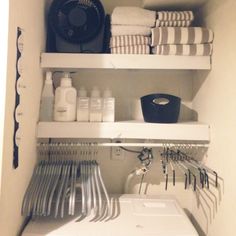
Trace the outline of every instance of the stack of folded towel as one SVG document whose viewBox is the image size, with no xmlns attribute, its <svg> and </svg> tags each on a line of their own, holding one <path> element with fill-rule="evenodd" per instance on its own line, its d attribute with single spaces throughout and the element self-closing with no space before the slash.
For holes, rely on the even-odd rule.
<svg viewBox="0 0 236 236">
<path fill-rule="evenodd" d="M 194 19 L 194 15 L 192 11 L 178 11 L 180 12 L 174 11 L 161 11 L 157 13 L 156 27 L 189 27 L 193 21 Z"/>
<path fill-rule="evenodd" d="M 193 55 L 203 56 L 207 56 L 212 54 L 213 32 L 209 29 L 204 28 L 200 27 L 189 27 L 194 18 L 193 12 L 189 11 L 184 11 L 182 12 L 157 12 L 156 28 L 152 28 L 152 37 L 151 41 L 152 51 L 153 54 L 166 55 L 188 55 L 195 56 Z"/>
<path fill-rule="evenodd" d="M 113 11 L 111 18 L 111 32 L 110 47 L 111 53 L 116 54 L 150 54 L 150 42 L 151 28 L 155 26 L 156 16 L 156 12 L 154 11 L 147 10 L 137 7 L 116 7 Z"/>
</svg>

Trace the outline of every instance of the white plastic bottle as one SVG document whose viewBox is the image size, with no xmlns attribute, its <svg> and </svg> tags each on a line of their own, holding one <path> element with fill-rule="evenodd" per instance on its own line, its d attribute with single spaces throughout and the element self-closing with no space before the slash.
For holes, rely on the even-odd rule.
<svg viewBox="0 0 236 236">
<path fill-rule="evenodd" d="M 46 77 L 43 89 L 42 91 L 40 108 L 39 119 L 41 121 L 53 121 L 53 112 L 54 100 L 53 85 L 52 76 L 52 72 L 48 71 L 47 73 L 46 71 Z"/>
<path fill-rule="evenodd" d="M 106 89 L 103 93 L 103 103 L 102 118 L 103 122 L 114 122 L 115 120 L 115 99 L 116 98 L 112 97 L 112 93 L 110 89 Z"/>
<path fill-rule="evenodd" d="M 56 89 L 55 94 L 54 118 L 55 121 L 75 121 L 76 119 L 76 105 L 77 93 L 76 89 L 72 86 L 72 79 L 70 78 L 70 74 L 66 71 L 63 78 L 61 78 L 60 86 Z"/>
<path fill-rule="evenodd" d="M 77 105 L 77 121 L 80 122 L 88 122 L 89 120 L 89 106 L 90 106 L 89 102 L 90 100 L 88 96 L 87 97 L 87 92 L 85 88 L 83 87 L 81 87 L 78 92 Z"/>
<path fill-rule="evenodd" d="M 98 88 L 94 87 L 92 91 L 91 90 L 90 107 L 90 114 L 89 118 L 90 122 L 101 122 L 102 120 L 102 98 L 100 96 L 100 92 Z"/>
</svg>

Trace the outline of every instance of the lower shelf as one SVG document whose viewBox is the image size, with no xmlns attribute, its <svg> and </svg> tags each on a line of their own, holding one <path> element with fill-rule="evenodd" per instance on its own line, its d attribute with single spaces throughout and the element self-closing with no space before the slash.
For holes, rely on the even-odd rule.
<svg viewBox="0 0 236 236">
<path fill-rule="evenodd" d="M 151 123 L 147 123 L 134 121 L 126 121 L 122 122 L 102 123 L 82 122 L 39 122 L 38 127 L 37 134 L 37 138 L 85 138 L 83 139 L 92 138 L 117 139 L 144 139 L 167 140 L 198 141 L 209 142 L 210 138 L 209 131 L 209 125 L 196 122 L 190 122 L 170 124 Z"/>
</svg>

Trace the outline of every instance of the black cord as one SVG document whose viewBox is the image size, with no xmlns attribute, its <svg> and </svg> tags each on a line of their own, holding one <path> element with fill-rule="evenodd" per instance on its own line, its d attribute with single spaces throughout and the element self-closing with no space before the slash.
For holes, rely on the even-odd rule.
<svg viewBox="0 0 236 236">
<path fill-rule="evenodd" d="M 17 235 L 17 236 L 21 236 L 23 233 L 26 227 L 32 219 L 32 212 L 29 217 L 28 215 L 24 220 Z"/>
<path fill-rule="evenodd" d="M 121 146 L 119 147 L 123 150 L 124 150 L 128 152 L 140 154 L 143 152 L 141 151 L 137 151 L 128 149 Z"/>
</svg>

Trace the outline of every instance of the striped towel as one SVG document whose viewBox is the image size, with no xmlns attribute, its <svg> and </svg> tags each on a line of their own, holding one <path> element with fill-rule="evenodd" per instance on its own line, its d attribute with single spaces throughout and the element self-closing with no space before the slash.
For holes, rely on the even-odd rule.
<svg viewBox="0 0 236 236">
<path fill-rule="evenodd" d="M 213 48 L 212 44 L 194 44 L 190 45 L 160 45 L 153 48 L 152 47 L 152 52 L 153 54 L 164 55 L 175 55 L 194 56 L 208 56 L 212 54 L 212 50 Z"/>
<path fill-rule="evenodd" d="M 112 36 L 125 35 L 137 35 L 150 36 L 151 34 L 151 29 L 150 27 L 142 26 L 138 26 L 132 25 L 134 26 L 124 25 L 111 25 L 111 32 Z"/>
<path fill-rule="evenodd" d="M 176 21 L 172 20 L 168 21 L 156 20 L 156 27 L 189 27 L 191 25 L 192 21 L 188 20 L 182 20 Z"/>
<path fill-rule="evenodd" d="M 155 27 L 157 28 L 152 28 L 152 33 L 151 46 L 155 46 L 165 44 L 196 44 L 211 43 L 213 40 L 213 36 L 214 38 L 213 32 L 209 29 L 198 27 Z"/>
<path fill-rule="evenodd" d="M 176 21 L 183 20 L 188 20 L 193 21 L 194 19 L 194 15 L 192 11 L 161 11 L 157 12 L 157 19 L 164 21 L 171 20 L 175 21 L 178 20 Z"/>
<path fill-rule="evenodd" d="M 129 46 L 138 45 L 150 45 L 150 37 L 143 36 L 139 35 L 127 35 L 125 36 L 115 36 L 110 38 L 110 48 L 117 47 Z"/>
<path fill-rule="evenodd" d="M 133 45 L 133 46 L 117 47 L 111 48 L 111 53 L 114 54 L 150 54 L 150 46 L 146 45 Z"/>
<path fill-rule="evenodd" d="M 112 24 L 127 25 L 136 25 L 143 26 L 154 27 L 155 25 L 156 16 L 156 12 L 154 11 L 144 9 L 139 7 L 121 6 L 119 7 L 115 7 L 112 13 L 111 18 L 111 22 Z"/>
</svg>

